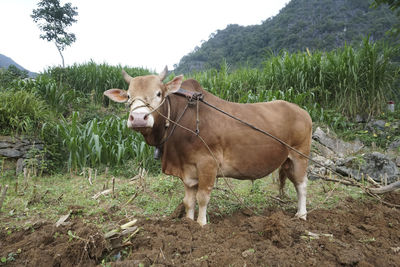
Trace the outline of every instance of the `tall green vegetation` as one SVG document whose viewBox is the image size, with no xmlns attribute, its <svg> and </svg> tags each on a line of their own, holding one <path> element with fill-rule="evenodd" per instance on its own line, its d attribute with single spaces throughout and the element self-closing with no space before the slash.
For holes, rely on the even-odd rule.
<svg viewBox="0 0 400 267">
<path fill-rule="evenodd" d="M 242 68 L 229 72 L 229 68 L 226 62 L 221 65 L 220 71 L 210 70 L 193 74 L 194 78 L 198 80 L 205 88 L 227 100 L 238 102 L 253 102 L 268 101 L 276 99 L 282 99 L 296 103 L 314 114 L 314 120 L 324 119 L 320 112 L 314 110 L 332 109 L 345 116 L 352 117 L 359 115 L 366 115 L 371 116 L 378 115 L 386 105 L 386 101 L 395 97 L 393 87 L 399 73 L 399 67 L 391 62 L 392 57 L 398 52 L 393 48 L 381 47 L 371 42 L 366 38 L 361 45 L 355 48 L 348 46 L 326 53 L 317 51 L 313 53 L 307 52 L 290 53 L 284 52 L 277 56 L 272 55 L 264 61 L 262 70 L 246 68 Z"/>
<path fill-rule="evenodd" d="M 50 77 L 67 88 L 75 90 L 91 96 L 96 103 L 101 103 L 103 99 L 103 91 L 113 88 L 127 88 L 127 84 L 123 79 L 121 73 L 122 68 L 133 77 L 150 74 L 151 72 L 142 68 L 136 68 L 117 66 L 111 66 L 105 63 L 101 64 L 97 64 L 92 61 L 84 64 L 76 64 L 63 68 L 53 67 L 55 68 L 50 68 L 46 71 L 45 75 Z"/>
<path fill-rule="evenodd" d="M 4 135 L 17 134 L 24 134 L 33 135 L 38 134 L 38 129 L 40 129 L 44 122 L 50 119 L 51 113 L 47 104 L 41 99 L 36 98 L 34 94 L 30 92 L 21 90 L 0 90 L 0 134 Z"/>
<path fill-rule="evenodd" d="M 141 135 L 133 132 L 126 125 L 126 120 L 114 116 L 108 117 L 100 121 L 95 118 L 87 123 L 83 124 L 79 122 L 79 112 L 73 112 L 70 121 L 63 120 L 57 127 L 57 133 L 62 139 L 63 144 L 67 151 L 68 155 L 68 169 L 76 170 L 85 167 L 94 167 L 102 165 L 109 165 L 113 166 L 125 163 L 130 159 L 134 159 L 135 163 L 149 170 L 154 170 L 158 166 L 153 159 L 153 150 L 146 145 Z"/>
</svg>

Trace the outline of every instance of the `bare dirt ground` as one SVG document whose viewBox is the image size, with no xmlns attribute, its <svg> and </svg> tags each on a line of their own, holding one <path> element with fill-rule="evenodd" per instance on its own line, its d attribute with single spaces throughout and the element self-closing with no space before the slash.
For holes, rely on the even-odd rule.
<svg viewBox="0 0 400 267">
<path fill-rule="evenodd" d="M 139 219 L 138 225 L 140 230 L 130 241 L 128 245 L 112 251 L 102 232 L 95 226 L 84 222 L 80 216 L 76 216 L 69 225 L 56 228 L 54 222 L 38 221 L 28 228 L 10 232 L 3 228 L 0 233 L 0 250 L 2 255 L 11 255 L 13 259 L 9 259 L 0 265 L 15 266 L 144 266 L 154 265 L 163 266 L 319 266 L 400 266 L 400 210 L 388 207 L 369 200 L 361 201 L 348 198 L 332 209 L 318 209 L 311 212 L 306 222 L 293 219 L 294 210 L 284 211 L 278 207 L 265 209 L 260 215 L 255 215 L 243 209 L 231 215 L 217 216 L 210 212 L 210 224 L 202 228 L 196 223 L 185 218 Z M 393 203 L 400 204 L 400 192 L 393 192 L 385 197 Z"/>
</svg>

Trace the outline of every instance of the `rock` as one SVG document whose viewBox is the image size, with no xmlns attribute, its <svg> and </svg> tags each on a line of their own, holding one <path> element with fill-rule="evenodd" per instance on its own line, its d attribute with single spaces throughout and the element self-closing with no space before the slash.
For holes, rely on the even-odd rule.
<svg viewBox="0 0 400 267">
<path fill-rule="evenodd" d="M 32 149 L 41 150 L 45 149 L 44 148 L 44 145 L 41 143 L 34 143 L 36 144 L 31 144 L 25 145 L 19 148 L 20 150 L 21 151 L 26 153 L 27 152 Z"/>
<path fill-rule="evenodd" d="M 389 150 L 397 150 L 400 146 L 400 140 L 397 140 L 393 141 L 393 142 L 389 144 L 388 149 Z"/>
<path fill-rule="evenodd" d="M 19 173 L 23 172 L 23 170 L 26 164 L 24 159 L 23 158 L 19 158 L 17 161 L 16 166 L 16 174 L 18 175 Z"/>
<path fill-rule="evenodd" d="M 0 149 L 0 155 L 3 156 L 11 158 L 18 158 L 22 156 L 24 154 L 18 150 L 11 148 L 7 148 L 5 149 Z"/>
<path fill-rule="evenodd" d="M 311 163 L 310 161 L 309 170 L 309 175 L 308 177 L 310 180 L 314 180 L 320 178 L 320 175 L 324 175 L 327 174 L 327 168 L 325 167 L 334 167 L 334 162 L 331 160 L 319 155 L 317 155 L 312 157 L 313 161 Z M 320 163 L 318 164 L 315 163 L 315 162 Z M 322 166 L 318 165 L 320 164 L 324 166 Z"/>
<path fill-rule="evenodd" d="M 395 162 L 397 167 L 400 167 L 400 156 L 398 156 L 397 158 L 396 156 Z"/>
<path fill-rule="evenodd" d="M 388 156 L 385 155 L 378 152 L 374 152 L 365 155 L 364 157 L 366 161 L 365 165 L 362 166 L 362 171 L 367 174 L 372 178 L 377 181 L 381 181 L 386 174 L 388 183 L 396 181 L 399 174 L 399 171 L 395 163 L 390 160 Z"/>
<path fill-rule="evenodd" d="M 367 127 L 370 131 L 374 131 L 375 129 L 384 130 L 385 128 L 386 122 L 382 120 L 374 120 L 370 121 L 367 125 Z"/>
<path fill-rule="evenodd" d="M 11 147 L 11 144 L 8 142 L 0 141 L 0 149 L 7 148 Z"/>
<path fill-rule="evenodd" d="M 399 174 L 399 171 L 395 163 L 389 159 L 389 157 L 385 155 L 378 152 L 371 152 L 373 153 L 368 153 L 362 156 L 362 158 L 352 157 L 346 158 L 342 160 L 338 160 L 336 163 L 336 171 L 343 175 L 352 177 L 358 180 L 367 175 L 376 181 L 380 182 L 387 176 L 387 182 L 390 183 L 396 181 Z"/>
<path fill-rule="evenodd" d="M 312 137 L 315 140 L 323 145 L 327 147 L 341 157 L 342 157 L 349 154 L 355 153 L 359 151 L 363 148 L 363 144 L 359 141 L 352 143 L 345 142 L 339 139 L 334 138 L 328 135 L 319 127 L 315 130 L 315 131 Z"/>
<path fill-rule="evenodd" d="M 357 180 L 360 180 L 362 176 L 360 172 L 360 161 L 361 160 L 356 157 L 350 157 L 346 158 L 340 159 L 336 162 L 336 168 L 335 170 L 342 175 L 351 177 Z"/>
<path fill-rule="evenodd" d="M 367 122 L 367 120 L 368 116 L 366 115 L 361 115 L 357 114 L 355 118 L 355 122 L 358 123 L 363 123 Z"/>
<path fill-rule="evenodd" d="M 15 143 L 16 138 L 9 136 L 0 136 L 0 142 Z"/>
<path fill-rule="evenodd" d="M 319 141 L 312 140 L 312 147 L 313 147 L 312 151 L 317 151 L 315 152 L 322 156 L 326 158 L 332 158 L 336 157 L 336 153 L 327 147 L 318 142 Z"/>
</svg>

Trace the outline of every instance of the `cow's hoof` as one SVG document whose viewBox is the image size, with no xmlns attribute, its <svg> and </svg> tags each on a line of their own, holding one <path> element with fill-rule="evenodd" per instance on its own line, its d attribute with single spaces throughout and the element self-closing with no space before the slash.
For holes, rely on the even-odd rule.
<svg viewBox="0 0 400 267">
<path fill-rule="evenodd" d="M 205 227 L 203 226 L 207 225 L 207 222 L 202 222 L 204 221 L 197 220 L 198 223 L 201 227 Z"/>
<path fill-rule="evenodd" d="M 307 213 L 301 214 L 297 213 L 296 212 L 295 217 L 305 221 L 307 220 Z"/>
</svg>

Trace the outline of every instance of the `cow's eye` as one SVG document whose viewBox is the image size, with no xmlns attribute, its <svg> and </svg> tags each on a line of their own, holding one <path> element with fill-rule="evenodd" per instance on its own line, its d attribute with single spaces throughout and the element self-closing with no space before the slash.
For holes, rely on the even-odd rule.
<svg viewBox="0 0 400 267">
<path fill-rule="evenodd" d="M 160 90 L 157 94 L 157 97 L 161 97 L 161 93 Z"/>
</svg>

